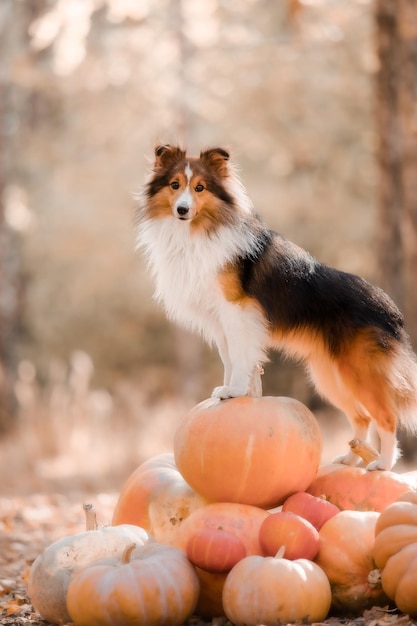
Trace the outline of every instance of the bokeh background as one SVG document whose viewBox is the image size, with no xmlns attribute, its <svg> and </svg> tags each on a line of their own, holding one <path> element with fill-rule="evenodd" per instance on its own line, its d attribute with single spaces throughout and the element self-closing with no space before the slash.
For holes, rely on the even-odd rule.
<svg viewBox="0 0 417 626">
<path fill-rule="evenodd" d="M 10 422 L 4 419 L 0 443 L 1 490 L 95 487 L 98 479 L 112 489 L 141 461 L 156 452 L 170 450 L 176 423 L 195 404 L 208 396 L 223 375 L 217 355 L 198 338 L 170 325 L 152 299 L 152 285 L 142 257 L 135 250 L 135 194 L 141 189 L 157 141 L 179 142 L 194 153 L 207 146 L 221 145 L 230 149 L 255 206 L 271 226 L 329 264 L 382 284 L 377 250 L 379 222 L 375 77 L 378 69 L 375 6 L 371 0 L 67 0 L 3 0 L 0 6 L 2 91 L 1 117 L 3 293 L 6 285 L 14 313 L 9 335 L 6 375 L 12 380 L 14 409 Z M 301 368 L 272 355 L 264 379 L 264 393 L 297 397 L 313 409 L 323 427 L 325 461 L 344 450 L 350 434 L 345 418 L 316 398 Z"/>
</svg>

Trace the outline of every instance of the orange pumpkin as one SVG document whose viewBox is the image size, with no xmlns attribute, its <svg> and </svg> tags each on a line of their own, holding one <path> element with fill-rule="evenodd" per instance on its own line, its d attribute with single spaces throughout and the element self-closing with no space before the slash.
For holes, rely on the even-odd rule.
<svg viewBox="0 0 417 626">
<path fill-rule="evenodd" d="M 195 565 L 207 571 L 216 572 L 224 572 L 228 571 L 240 560 L 246 556 L 246 548 L 242 540 L 237 536 L 227 531 L 221 528 L 201 528 L 196 530 L 188 539 L 186 546 L 186 554 L 190 561 Z"/>
<path fill-rule="evenodd" d="M 332 591 L 332 606 L 335 611 L 342 612 L 349 615 L 356 616 L 375 605 L 383 606 L 389 601 L 382 589 L 378 572 L 373 557 L 373 552 L 375 528 L 379 513 L 367 511 L 363 512 L 346 510 L 339 513 L 327 521 L 319 531 L 320 539 L 320 549 L 315 561 L 325 572 L 330 582 Z"/>
<path fill-rule="evenodd" d="M 177 538 L 177 547 L 186 550 L 188 542 L 200 531 L 209 529 L 214 530 L 220 530 L 233 535 L 242 541 L 247 555 L 256 554 L 262 554 L 262 550 L 259 542 L 259 530 L 262 523 L 270 514 L 263 509 L 249 505 L 234 503 L 212 503 L 196 510 L 187 517 L 183 522 Z"/>
<path fill-rule="evenodd" d="M 322 497 L 317 497 L 305 492 L 296 492 L 296 493 L 288 497 L 282 505 L 282 511 L 294 513 L 308 520 L 318 531 L 326 521 L 341 511 L 337 506 Z"/>
<path fill-rule="evenodd" d="M 227 400 L 211 398 L 197 405 L 180 423 L 177 429 L 174 442 L 175 462 L 184 479 L 198 492 L 210 500 L 218 502 L 235 502 L 268 508 L 278 505 L 290 494 L 305 489 L 311 482 L 317 471 L 321 454 L 321 433 L 315 417 L 302 403 L 289 398 L 265 397 L 240 397 Z"/>
<path fill-rule="evenodd" d="M 414 617 L 417 616 L 417 598 L 416 591 L 417 569 L 417 493 L 413 491 L 404 494 L 394 503 L 390 505 L 382 512 L 376 525 L 375 532 L 374 557 L 376 563 L 382 570 L 381 580 L 384 591 L 395 603 L 399 610 Z"/>
<path fill-rule="evenodd" d="M 329 582 L 323 571 L 315 563 L 305 559 L 291 561 L 278 555 L 274 557 L 249 556 L 237 563 L 228 574 L 223 589 L 223 605 L 226 616 L 236 626 L 256 626 L 260 624 L 267 626 L 275 626 L 280 623 L 299 622 L 321 622 L 327 617 L 331 601 L 331 592 Z"/>
<path fill-rule="evenodd" d="M 271 513 L 263 522 L 259 531 L 259 540 L 265 556 L 274 556 L 282 546 L 285 546 L 285 558 L 292 560 L 303 558 L 313 560 L 317 554 L 319 549 L 319 534 L 316 528 L 312 524 L 302 517 L 290 512 L 282 512 Z"/>
<path fill-rule="evenodd" d="M 393 502 L 403 493 L 414 487 L 416 483 L 416 476 L 396 473 L 391 471 L 368 471 L 363 468 L 334 463 L 320 467 L 317 475 L 309 486 L 306 491 L 314 496 L 323 497 L 343 510 L 372 511 L 380 511 Z"/>
<path fill-rule="evenodd" d="M 121 558 L 103 559 L 93 562 L 74 576 L 68 588 L 67 597 L 68 612 L 77 626 L 179 626 L 194 612 L 199 592 L 199 583 L 196 573 L 183 552 L 173 547 L 151 542 L 146 545 L 135 548 L 134 544 L 127 549 Z"/>
<path fill-rule="evenodd" d="M 112 525 L 127 524 L 135 524 L 149 531 L 157 541 L 170 545 L 175 545 L 178 532 L 182 522 L 191 512 L 207 504 L 207 500 L 195 492 L 185 481 L 176 467 L 172 452 L 154 456 L 140 465 L 130 476 L 122 487 L 113 515 Z"/>
</svg>

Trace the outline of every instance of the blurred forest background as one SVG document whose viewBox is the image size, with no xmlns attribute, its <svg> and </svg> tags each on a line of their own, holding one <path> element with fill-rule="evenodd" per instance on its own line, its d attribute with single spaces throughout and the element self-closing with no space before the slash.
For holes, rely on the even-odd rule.
<svg viewBox="0 0 417 626">
<path fill-rule="evenodd" d="M 181 142 L 193 153 L 213 144 L 230 148 L 255 206 L 271 226 L 334 267 L 359 274 L 386 288 L 404 311 L 413 341 L 417 347 L 417 93 L 417 0 L 58 0 L 0 0 L 0 467 L 3 491 L 94 482 L 99 475 L 111 487 L 150 454 L 170 449 L 176 422 L 195 404 L 208 396 L 223 375 L 217 355 L 196 338 L 170 325 L 152 299 L 152 286 L 142 258 L 135 251 L 135 193 L 141 189 L 157 141 Z M 344 417 L 322 404 L 314 394 L 301 369 L 272 356 L 264 378 L 264 394 L 295 396 L 315 410 L 325 432 L 325 461 L 344 449 L 350 433 Z M 410 460 L 416 444 L 404 439 L 406 460 Z"/>
</svg>

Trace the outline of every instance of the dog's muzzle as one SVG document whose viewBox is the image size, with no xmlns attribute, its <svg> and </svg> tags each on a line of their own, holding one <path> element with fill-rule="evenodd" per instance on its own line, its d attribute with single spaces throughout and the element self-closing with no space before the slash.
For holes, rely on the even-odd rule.
<svg viewBox="0 0 417 626">
<path fill-rule="evenodd" d="M 176 211 L 178 218 L 183 220 L 185 219 L 189 219 L 190 215 L 190 208 L 186 205 L 182 204 L 184 205 L 179 205 L 176 209 Z"/>
</svg>

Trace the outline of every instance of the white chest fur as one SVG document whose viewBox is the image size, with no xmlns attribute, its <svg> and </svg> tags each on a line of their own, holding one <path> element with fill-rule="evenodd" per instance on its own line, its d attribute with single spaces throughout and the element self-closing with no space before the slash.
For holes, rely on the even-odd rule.
<svg viewBox="0 0 417 626">
<path fill-rule="evenodd" d="M 252 243 L 250 235 L 232 228 L 221 227 L 209 237 L 205 234 L 193 233 L 188 222 L 184 222 L 171 217 L 161 219 L 144 221 L 140 226 L 139 231 L 138 245 L 145 250 L 156 283 L 155 298 L 162 302 L 169 317 L 176 320 L 182 324 L 201 332 L 206 332 L 208 317 L 216 318 L 220 302 L 224 300 L 217 278 L 220 270 L 238 254 L 250 250 Z"/>
</svg>

